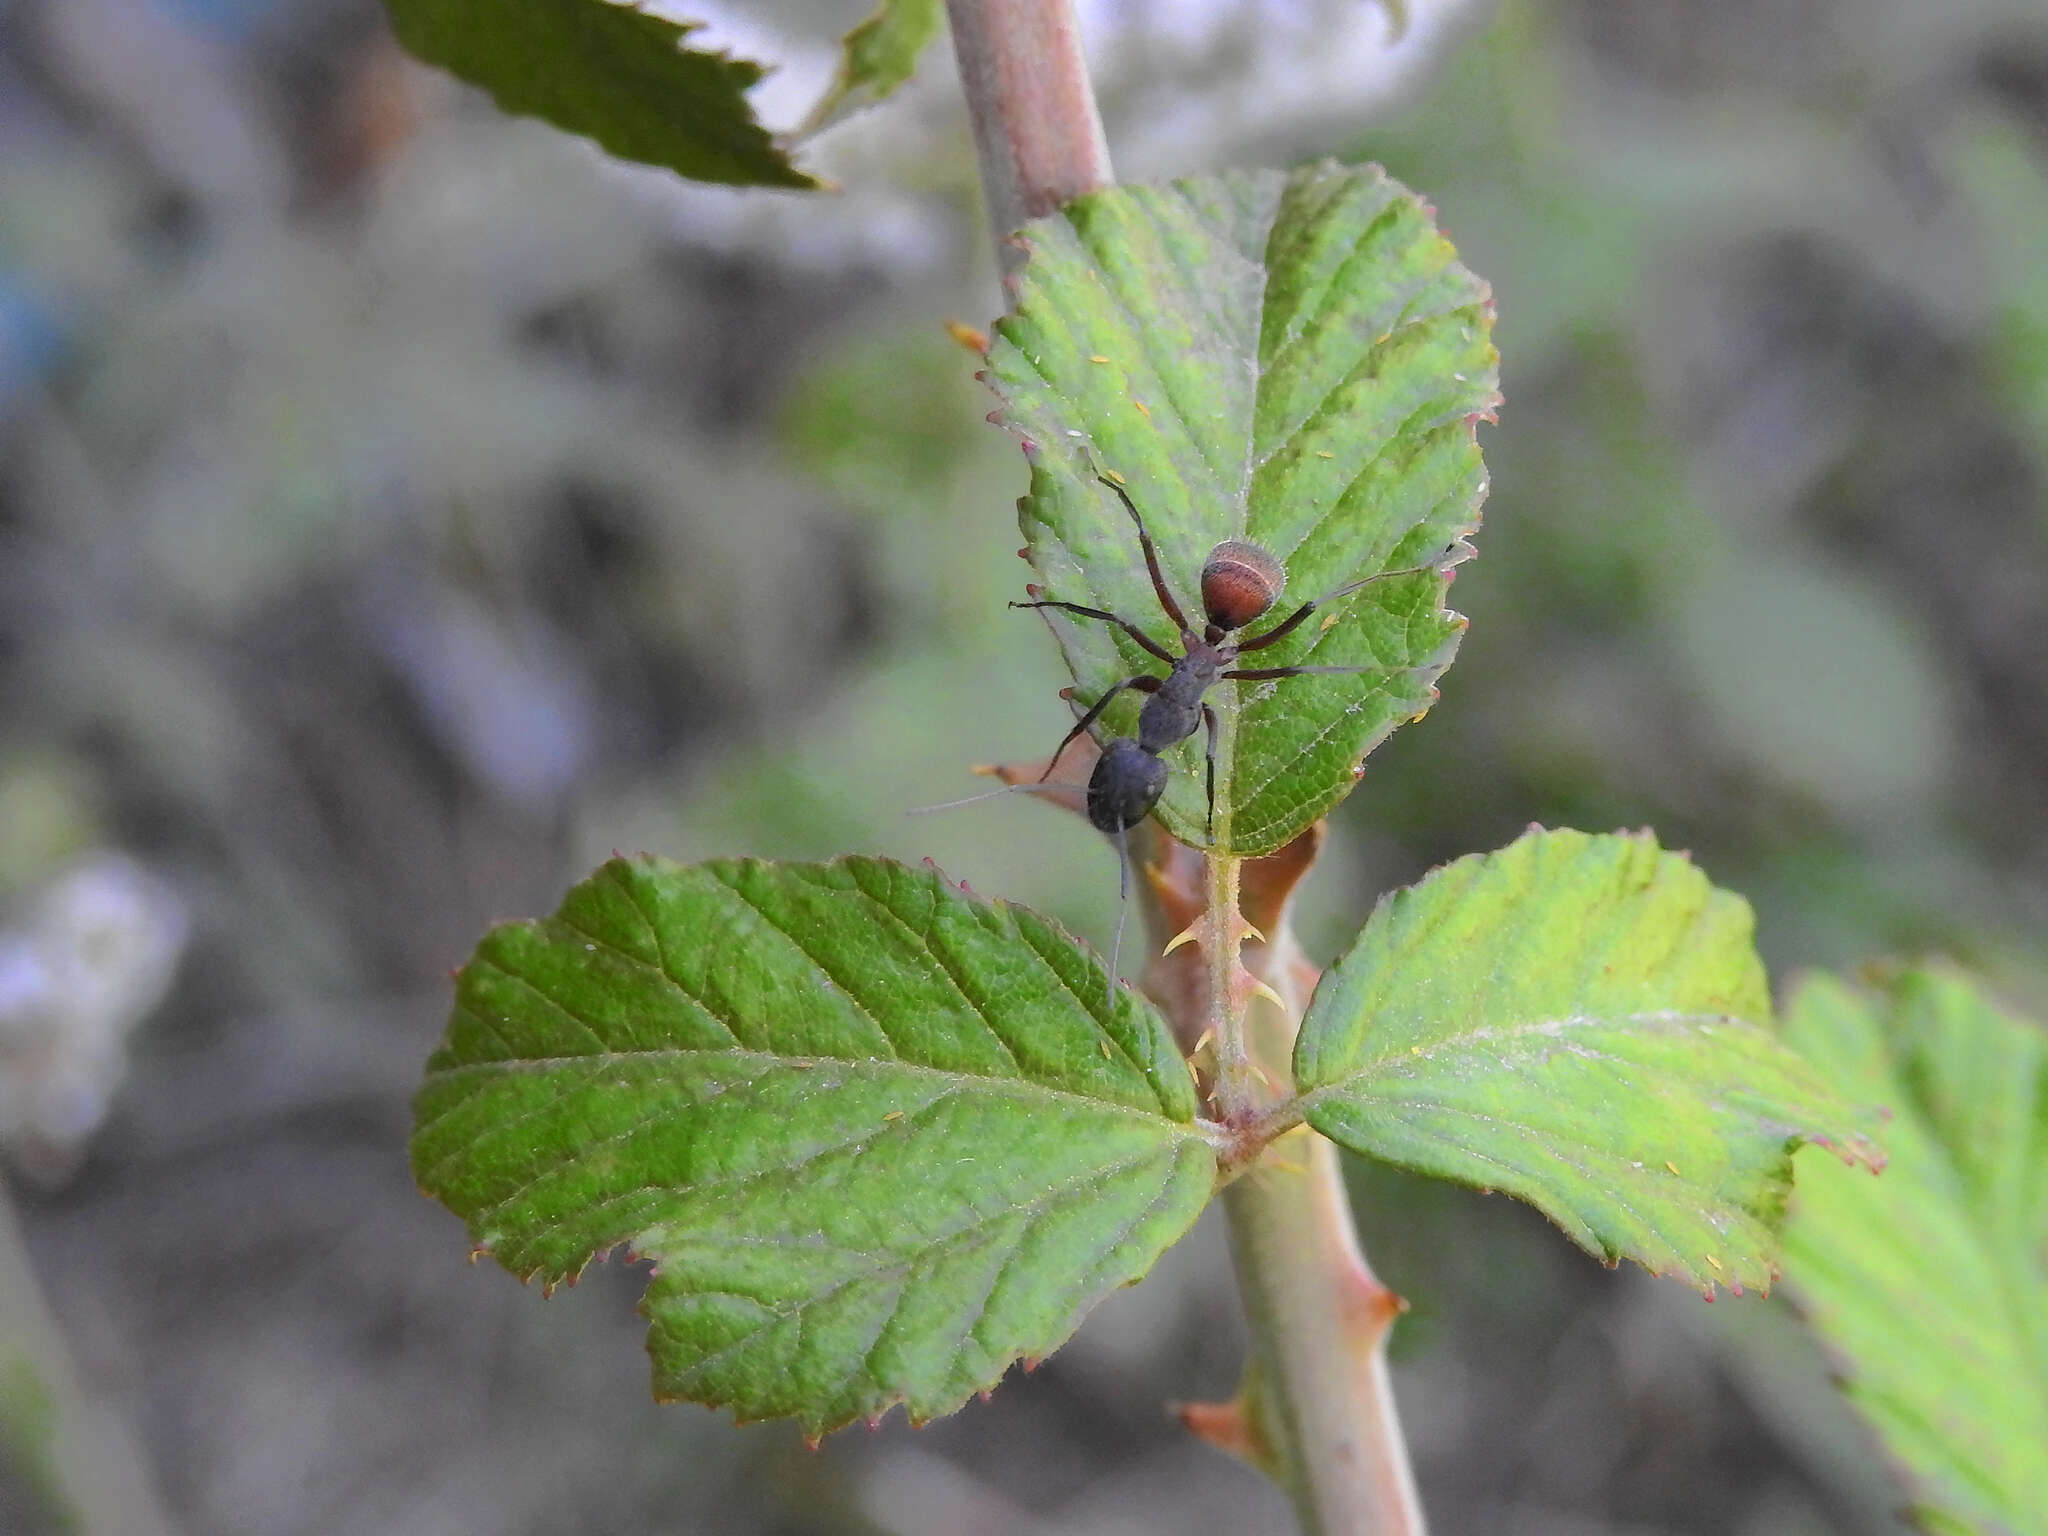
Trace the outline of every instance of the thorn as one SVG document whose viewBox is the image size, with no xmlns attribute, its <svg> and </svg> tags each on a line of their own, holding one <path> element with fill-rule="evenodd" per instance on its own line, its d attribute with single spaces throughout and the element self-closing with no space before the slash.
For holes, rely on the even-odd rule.
<svg viewBox="0 0 2048 1536">
<path fill-rule="evenodd" d="M 1287 1009 L 1286 1001 L 1262 979 L 1245 970 L 1241 973 L 1248 978 L 1251 984 L 1249 991 L 1250 995 L 1264 997 L 1285 1013 Z"/>
<path fill-rule="evenodd" d="M 1028 561 L 1030 556 L 1028 547 L 1020 547 L 1017 552 L 1019 558 Z"/>
<path fill-rule="evenodd" d="M 1707 1265 L 1718 1272 L 1722 1270 L 1723 1266 L 1713 1254 L 1709 1253 L 1704 1256 Z"/>
<path fill-rule="evenodd" d="M 1257 1454 L 1253 1435 L 1242 1399 L 1219 1403 L 1188 1403 L 1179 1405 L 1172 1410 L 1186 1429 L 1198 1438 L 1226 1452 L 1256 1462 Z"/>
<path fill-rule="evenodd" d="M 471 1248 L 468 1256 L 469 1262 L 473 1265 L 477 1263 L 479 1259 L 490 1254 L 490 1249 L 485 1245 L 479 1244 Z"/>
<path fill-rule="evenodd" d="M 1150 411 L 1142 401 L 1134 400 L 1131 403 L 1136 407 L 1138 411 L 1149 419 L 1150 415 Z"/>
<path fill-rule="evenodd" d="M 877 1432 L 881 1427 L 883 1420 L 883 1414 L 874 1414 L 867 1417 L 865 1421 L 867 1429 L 871 1432 Z"/>
<path fill-rule="evenodd" d="M 1113 1055 L 1107 1040 L 1098 1040 L 1098 1048 L 1100 1053 L 1105 1060 L 1113 1060 Z"/>
<path fill-rule="evenodd" d="M 1027 1355 L 1019 1358 L 1023 1371 L 1027 1374 L 1034 1372 L 1042 1362 L 1042 1357 Z"/>
<path fill-rule="evenodd" d="M 556 1289 L 556 1283 L 552 1281 L 542 1283 L 541 1293 L 544 1300 L 551 1299 Z"/>
<path fill-rule="evenodd" d="M 1200 929 L 1204 926 L 1204 920 L 1198 919 L 1195 923 L 1191 924 L 1169 941 L 1161 952 L 1162 956 L 1170 953 L 1185 944 L 1198 942 Z"/>
<path fill-rule="evenodd" d="M 1102 473 L 1119 485 L 1126 485 L 1127 483 L 1124 477 L 1114 469 L 1103 467 Z M 1100 361 L 1107 361 L 1107 359 L 1096 359 Z"/>
<path fill-rule="evenodd" d="M 1089 358 L 1089 362 L 1097 364 L 1107 364 L 1110 360 L 1107 356 L 1099 354 L 1092 354 Z"/>
<path fill-rule="evenodd" d="M 1675 1176 L 1681 1176 L 1680 1171 L 1673 1161 L 1667 1160 L 1663 1163 L 1666 1169 Z"/>
<path fill-rule="evenodd" d="M 983 1389 L 977 1393 L 978 1399 L 983 1403 L 987 1403 L 991 1401 L 993 1396 L 992 1389 Z"/>
<path fill-rule="evenodd" d="M 955 320 L 944 321 L 946 332 L 960 345 L 974 354 L 985 356 L 989 349 L 989 338 L 983 331 Z"/>
<path fill-rule="evenodd" d="M 822 1442 L 822 1436 L 811 1434 L 807 1432 L 803 1437 L 806 1449 L 814 1453 L 820 1450 Z"/>
<path fill-rule="evenodd" d="M 895 1110 L 885 1113 L 882 1118 L 886 1122 L 891 1122 L 904 1118 L 904 1112 L 900 1110 Z"/>
</svg>

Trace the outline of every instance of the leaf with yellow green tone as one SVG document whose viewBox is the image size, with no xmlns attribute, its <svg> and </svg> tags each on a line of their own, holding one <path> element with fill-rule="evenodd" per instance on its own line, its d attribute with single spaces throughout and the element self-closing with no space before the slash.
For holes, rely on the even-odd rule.
<svg viewBox="0 0 2048 1536">
<path fill-rule="evenodd" d="M 1610 1263 L 1627 1258 L 1700 1287 L 1768 1288 L 1796 1150 L 1802 1141 L 1825 1142 L 1872 1167 L 1882 1161 L 1835 1090 L 1771 1031 L 1769 994 L 1746 902 L 1714 886 L 1683 857 L 1660 850 L 1651 836 L 1533 830 L 1499 853 L 1462 858 L 1382 901 L 1351 948 L 1322 979 L 1301 1028 L 1294 1065 L 1308 1123 L 1359 1154 L 1528 1199 L 1582 1246 Z"/>
<path fill-rule="evenodd" d="M 616 859 L 571 892 L 554 918 L 493 929 L 460 975 L 455 1013 L 418 1096 L 411 1158 L 420 1185 L 466 1220 L 473 1239 L 516 1275 L 557 1283 L 621 1244 L 656 1266 L 644 1303 L 657 1395 L 728 1406 L 741 1418 L 793 1416 L 813 1435 L 903 1402 L 915 1420 L 946 1412 L 996 1382 L 1013 1359 L 1051 1353 L 1106 1292 L 1139 1279 L 1208 1202 L 1217 1172 L 1185 1067 L 1157 1013 L 1127 987 L 1107 996 L 1100 960 L 1036 913 L 971 897 L 932 871 L 859 857 L 818 865 Z"/>
<path fill-rule="evenodd" d="M 1982 1534 L 2040 1532 L 2048 1518 L 2048 1030 L 1997 1007 L 1970 979 L 1944 970 L 1909 970 L 1872 992 L 1816 976 L 1799 987 L 1788 1013 L 1786 1037 L 1846 1092 L 1891 1106 L 1886 1177 L 1873 1183 L 1817 1159 L 1800 1158 L 1798 1187 L 1786 1233 L 1786 1280 L 1813 1326 L 1837 1357 L 1847 1397 L 1875 1429 L 1913 1489 L 1916 1517 L 1929 1529 Z"/>
</svg>

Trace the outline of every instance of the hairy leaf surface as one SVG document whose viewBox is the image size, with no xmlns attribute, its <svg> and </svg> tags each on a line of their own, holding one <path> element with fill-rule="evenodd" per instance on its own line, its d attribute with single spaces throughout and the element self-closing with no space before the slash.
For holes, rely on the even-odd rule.
<svg viewBox="0 0 2048 1536">
<path fill-rule="evenodd" d="M 1388 570 L 1431 568 L 1368 585 L 1244 665 L 1362 666 L 1362 673 L 1221 685 L 1212 696 L 1224 726 L 1218 773 L 1217 843 L 1243 855 L 1274 851 L 1306 829 L 1350 789 L 1363 756 L 1398 724 L 1427 708 L 1465 622 L 1443 606 L 1449 565 L 1466 554 L 1486 484 L 1473 424 L 1498 401 L 1488 288 L 1457 262 L 1429 207 L 1377 168 L 1324 165 L 1290 173 L 1238 173 L 1093 193 L 1021 232 L 1029 253 L 1014 314 L 999 323 L 986 374 L 1004 402 L 998 418 L 1025 442 L 1033 480 L 1019 511 L 1031 558 L 1051 597 L 1119 613 L 1178 650 L 1146 574 L 1131 519 L 1094 472 L 1117 474 L 1146 518 L 1179 606 L 1200 626 L 1198 574 L 1207 552 L 1222 539 L 1248 538 L 1284 561 L 1286 590 L 1266 623 L 1344 584 Z M 1134 673 L 1164 668 L 1110 625 L 1056 616 L 1053 624 L 1084 703 Z M 1201 733 L 1171 754 L 1176 772 L 1157 813 L 1176 838 L 1206 844 Z M 1132 734 L 1140 701 L 1127 694 L 1104 717 L 1109 732 Z"/>
<path fill-rule="evenodd" d="M 701 24 L 678 23 L 628 5 L 596 0 L 387 0 L 397 37 L 412 54 L 486 90 L 509 113 L 539 117 L 569 132 L 590 138 L 613 155 L 674 171 L 695 181 L 808 189 L 818 184 L 794 165 L 755 116 L 745 94 L 765 73 L 758 63 L 684 46 Z"/>
<path fill-rule="evenodd" d="M 559 1282 L 622 1243 L 657 1266 L 645 1302 L 657 1395 L 731 1406 L 741 1418 L 793 1415 L 814 1433 L 905 1403 L 915 1419 L 948 1411 L 995 1382 L 1013 1359 L 1050 1353 L 1109 1289 L 1138 1280 L 1210 1197 L 1215 1159 L 1196 1128 L 1193 1087 L 1161 1019 L 1127 987 L 1107 998 L 1101 961 L 1039 915 L 967 896 L 934 872 L 867 858 L 786 867 L 745 860 L 683 867 L 645 858 L 613 861 L 572 891 L 554 918 L 493 929 L 459 977 L 456 1011 L 415 1104 L 414 1173 L 513 1274 Z"/>
<path fill-rule="evenodd" d="M 1462 858 L 1381 902 L 1351 950 L 1321 980 L 1297 1041 L 1296 1072 L 1310 1123 L 1350 1149 L 1425 1172 L 1507 1192 L 1534 1203 L 1580 1244 L 1611 1263 L 1625 1257 L 1701 1286 L 1768 1287 L 1797 1145 L 1824 1140 L 1873 1165 L 1878 1157 L 1832 1089 L 1769 1030 L 1769 995 L 1747 905 L 1645 835 L 1532 831 L 1499 853 Z"/>
<path fill-rule="evenodd" d="M 1887 1176 L 1873 1184 L 1819 1159 L 1803 1158 L 1786 1239 L 1786 1277 L 1808 1317 L 1841 1362 L 1845 1391 L 1909 1476 L 1925 1525 L 1981 1533 L 2039 1531 L 2048 1505 L 2048 1031 L 2003 1012 L 1961 975 L 1921 969 L 1897 976 L 1876 996 L 1818 976 L 1799 988 L 1788 1014 L 1787 1037 L 1846 1091 L 1892 1106 Z"/>
</svg>

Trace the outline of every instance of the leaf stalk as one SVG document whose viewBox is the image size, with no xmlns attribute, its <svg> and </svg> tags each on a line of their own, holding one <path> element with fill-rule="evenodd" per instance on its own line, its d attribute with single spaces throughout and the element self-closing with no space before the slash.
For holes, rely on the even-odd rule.
<svg viewBox="0 0 2048 1536">
<path fill-rule="evenodd" d="M 1070 200 L 1114 182 L 1107 146 L 1088 73 L 1077 16 L 1072 0 L 948 0 L 948 17 L 969 110 L 999 268 L 1006 279 L 1020 269 L 1027 253 L 1009 237 L 1027 221 L 1053 212 Z"/>
</svg>

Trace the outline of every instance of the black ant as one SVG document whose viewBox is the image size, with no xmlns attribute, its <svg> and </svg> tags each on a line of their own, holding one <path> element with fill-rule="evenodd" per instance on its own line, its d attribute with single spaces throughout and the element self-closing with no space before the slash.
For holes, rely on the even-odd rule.
<svg viewBox="0 0 2048 1536">
<path fill-rule="evenodd" d="M 1183 652 L 1177 656 L 1131 622 L 1111 612 L 1038 596 L 1042 589 L 1031 587 L 1032 601 L 1010 603 L 1011 608 L 1050 608 L 1114 624 L 1171 669 L 1164 678 L 1139 673 L 1115 684 L 1081 715 L 1053 755 L 1054 763 L 1125 688 L 1145 693 L 1136 738 L 1116 737 L 1104 743 L 1087 789 L 1087 817 L 1102 832 L 1116 838 L 1149 815 L 1164 791 L 1169 770 L 1161 755 L 1205 726 L 1209 834 L 1213 837 L 1217 716 L 1202 697 L 1220 680 L 1263 681 L 1311 674 L 1360 673 L 1378 669 L 1366 666 L 1233 667 L 1238 657 L 1284 640 L 1318 609 L 1378 580 L 1436 569 L 1426 565 L 1376 573 L 1301 604 L 1291 615 L 1258 635 L 1234 641 L 1228 637 L 1265 615 L 1283 591 L 1285 575 L 1280 563 L 1260 546 L 1240 539 L 1216 544 L 1204 562 L 1199 582 L 1206 625 L 1199 636 L 1192 630 L 1165 580 L 1143 518 L 1123 486 L 1101 473 L 1096 478 L 1113 491 L 1134 520 L 1150 578 L 1164 613 L 1177 628 Z"/>
<path fill-rule="evenodd" d="M 1320 608 L 1379 580 L 1439 568 L 1427 565 L 1375 573 L 1306 602 L 1268 630 L 1240 640 L 1229 638 L 1264 615 L 1280 597 L 1286 577 L 1280 562 L 1257 544 L 1231 539 L 1212 548 L 1199 575 L 1205 626 L 1199 635 L 1192 629 L 1162 574 L 1154 545 L 1139 511 L 1121 483 L 1099 472 L 1095 477 L 1115 494 L 1133 518 L 1153 588 L 1164 614 L 1177 629 L 1182 651 L 1178 656 L 1127 619 L 1109 611 L 1042 597 L 1041 587 L 1026 588 L 1033 600 L 1009 604 L 1014 608 L 1052 609 L 1113 624 L 1170 668 L 1165 678 L 1141 673 L 1118 681 L 1081 714 L 1039 777 L 1043 784 L 1068 745 L 1091 728 L 1111 702 L 1127 688 L 1146 694 L 1135 737 L 1114 737 L 1104 742 L 1087 787 L 1086 812 L 1094 827 L 1116 840 L 1123 866 L 1123 894 L 1128 897 L 1128 829 L 1147 818 L 1162 796 L 1170 773 L 1162 754 L 1205 727 L 1209 835 L 1213 842 L 1218 719 L 1203 696 L 1221 680 L 1262 681 L 1312 674 L 1359 673 L 1378 669 L 1360 666 L 1237 667 L 1237 658 L 1284 640 Z M 1109 969 L 1113 983 L 1122 927 L 1121 910 Z"/>
</svg>

